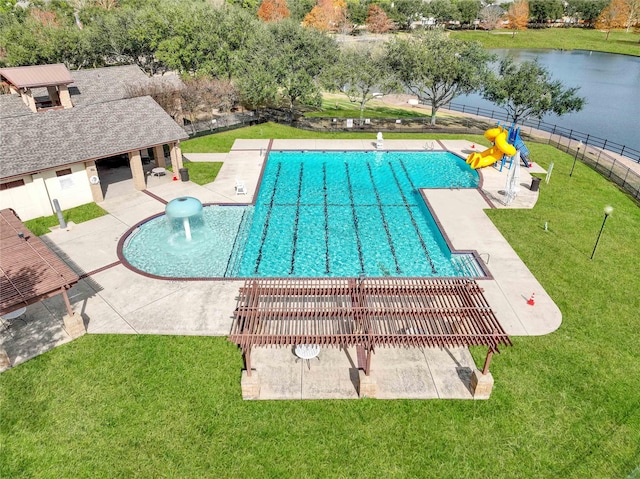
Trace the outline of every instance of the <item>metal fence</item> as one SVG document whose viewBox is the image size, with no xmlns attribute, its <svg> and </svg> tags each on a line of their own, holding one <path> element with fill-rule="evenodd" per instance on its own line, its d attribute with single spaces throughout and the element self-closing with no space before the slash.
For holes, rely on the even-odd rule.
<svg viewBox="0 0 640 479">
<path fill-rule="evenodd" d="M 557 135 L 573 140 L 582 142 L 585 145 L 604 150 L 626 157 L 637 163 L 640 163 L 640 150 L 616 143 L 609 140 L 553 124 L 547 123 L 541 120 L 529 119 L 519 123 L 519 125 L 535 129 L 541 132 L 545 132 L 549 134 L 550 138 Z M 484 117 L 502 121 L 509 123 L 513 120 L 506 112 L 486 109 L 477 107 L 472 107 L 462 104 L 450 103 L 442 107 L 450 110 Z"/>
<path fill-rule="evenodd" d="M 209 119 L 192 122 L 185 119 L 185 123 L 184 128 L 189 136 L 192 138 L 209 134 L 247 126 L 266 121 L 258 117 L 252 112 L 234 113 Z"/>
<path fill-rule="evenodd" d="M 588 165 L 601 174 L 618 185 L 635 199 L 640 201 L 640 175 L 612 155 L 616 154 L 640 165 L 640 151 L 599 137 L 538 120 L 527 120 L 519 123 L 522 134 L 534 141 L 544 142 L 573 155 L 577 159 Z M 506 122 L 511 121 L 508 114 L 503 111 L 490 110 L 458 104 L 451 103 L 443 107 L 451 110 Z"/>
<path fill-rule="evenodd" d="M 573 155 L 575 160 L 578 160 L 588 165 L 593 169 L 619 186 L 636 200 L 640 202 L 640 174 L 629 168 L 619 160 L 613 157 L 605 151 L 599 148 L 583 144 L 578 141 L 561 136 L 556 135 L 549 139 L 548 143 L 561 150 Z"/>
</svg>

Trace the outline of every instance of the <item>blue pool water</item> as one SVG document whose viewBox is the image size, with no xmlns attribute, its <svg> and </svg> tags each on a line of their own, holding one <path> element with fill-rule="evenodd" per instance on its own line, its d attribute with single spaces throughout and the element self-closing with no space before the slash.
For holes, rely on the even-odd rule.
<svg viewBox="0 0 640 479">
<path fill-rule="evenodd" d="M 205 207 L 203 217 L 205 227 L 193 230 L 193 240 L 186 245 L 180 233 L 172 232 L 174 244 L 167 242 L 166 218 L 159 217 L 142 225 L 123 250 L 125 257 L 134 267 L 156 275 L 170 277 L 224 277 L 280 276 L 289 277 L 332 276 L 459 276 L 470 273 L 461 264 L 460 255 L 452 255 L 416 188 L 476 188 L 479 176 L 463 160 L 447 152 L 278 152 L 271 151 L 255 206 Z M 176 247 L 177 239 L 182 246 Z"/>
</svg>

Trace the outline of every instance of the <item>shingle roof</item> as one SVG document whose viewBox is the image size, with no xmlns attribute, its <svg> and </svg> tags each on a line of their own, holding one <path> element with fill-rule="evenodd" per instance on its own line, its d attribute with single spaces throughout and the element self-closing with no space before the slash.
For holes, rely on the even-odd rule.
<svg viewBox="0 0 640 479">
<path fill-rule="evenodd" d="M 40 65 L 16 67 L 4 68 L 0 68 L 0 75 L 5 78 L 12 84 L 19 88 L 29 88 L 70 84 L 73 80 L 68 70 L 64 64 L 52 64 L 48 65 Z"/>
<path fill-rule="evenodd" d="M 150 83 L 166 82 L 177 86 L 181 85 L 179 77 L 170 75 L 149 78 L 137 65 L 126 65 L 84 70 L 70 71 L 73 82 L 68 86 L 72 102 L 75 106 L 81 106 L 128 98 L 127 85 L 142 85 Z M 20 115 L 29 115 L 34 114 L 25 103 L 16 95 L 0 95 L 0 119 Z M 33 88 L 33 93 L 35 97 L 48 94 L 44 88 Z"/>
<path fill-rule="evenodd" d="M 18 94 L 0 94 L 0 118 L 4 118 L 29 114 L 33 113 Z"/>
<path fill-rule="evenodd" d="M 5 178 L 88 160 L 110 156 L 129 151 L 189 138 L 185 131 L 149 96 L 111 101 L 75 107 L 70 109 L 50 111 L 21 116 L 5 118 L 0 139 L 0 150 L 2 157 L 0 164 L 0 177 Z"/>
<path fill-rule="evenodd" d="M 77 106 L 90 104 L 127 98 L 126 85 L 134 85 L 147 82 L 150 80 L 136 65 L 128 65 L 85 70 L 72 71 L 72 75 L 74 82 L 69 87 L 72 103 Z"/>
</svg>

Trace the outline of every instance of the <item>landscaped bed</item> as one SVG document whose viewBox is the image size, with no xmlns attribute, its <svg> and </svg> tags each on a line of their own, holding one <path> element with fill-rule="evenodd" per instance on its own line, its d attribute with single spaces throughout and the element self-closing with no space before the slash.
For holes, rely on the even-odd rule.
<svg viewBox="0 0 640 479">
<path fill-rule="evenodd" d="M 496 383 L 489 401 L 354 400 L 350 401 L 242 401 L 240 391 L 241 353 L 226 338 L 108 335 L 89 335 L 40 356 L 0 375 L 0 439 L 2 444 L 0 476 L 5 477 L 435 477 L 577 477 L 628 477 L 640 463 L 640 399 L 638 395 L 640 320 L 640 276 L 636 265 L 640 254 L 640 209 L 629 197 L 580 162 L 569 178 L 573 157 L 545 145 L 529 144 L 533 159 L 544 167 L 555 164 L 549 185 L 542 183 L 539 201 L 533 210 L 488 210 L 488 214 L 563 312 L 563 323 L 556 333 L 539 337 L 513 338 L 514 345 L 491 364 Z M 604 205 L 614 206 L 593 260 L 589 258 L 602 222 Z M 257 128 L 270 128 L 268 137 L 290 132 L 260 125 L 235 134 L 247 136 Z M 477 365 L 482 363 L 486 349 L 473 350 Z"/>
</svg>

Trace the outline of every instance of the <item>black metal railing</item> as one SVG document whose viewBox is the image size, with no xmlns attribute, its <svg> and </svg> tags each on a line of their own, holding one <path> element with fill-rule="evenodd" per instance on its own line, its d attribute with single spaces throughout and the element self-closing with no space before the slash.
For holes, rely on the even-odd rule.
<svg viewBox="0 0 640 479">
<path fill-rule="evenodd" d="M 551 135 L 558 135 L 572 140 L 581 141 L 584 145 L 588 145 L 620 155 L 630 159 L 636 163 L 640 163 L 640 150 L 635 149 L 626 145 L 622 145 L 605 138 L 601 138 L 590 134 L 567 128 L 554 124 L 548 123 L 538 119 L 529 119 L 519 122 L 520 126 L 530 127 L 540 131 L 549 133 Z M 467 105 L 454 103 L 450 103 L 442 107 L 446 109 L 502 121 L 509 123 L 513 120 L 507 112 L 493 110 L 477 107 L 471 107 Z"/>
</svg>

